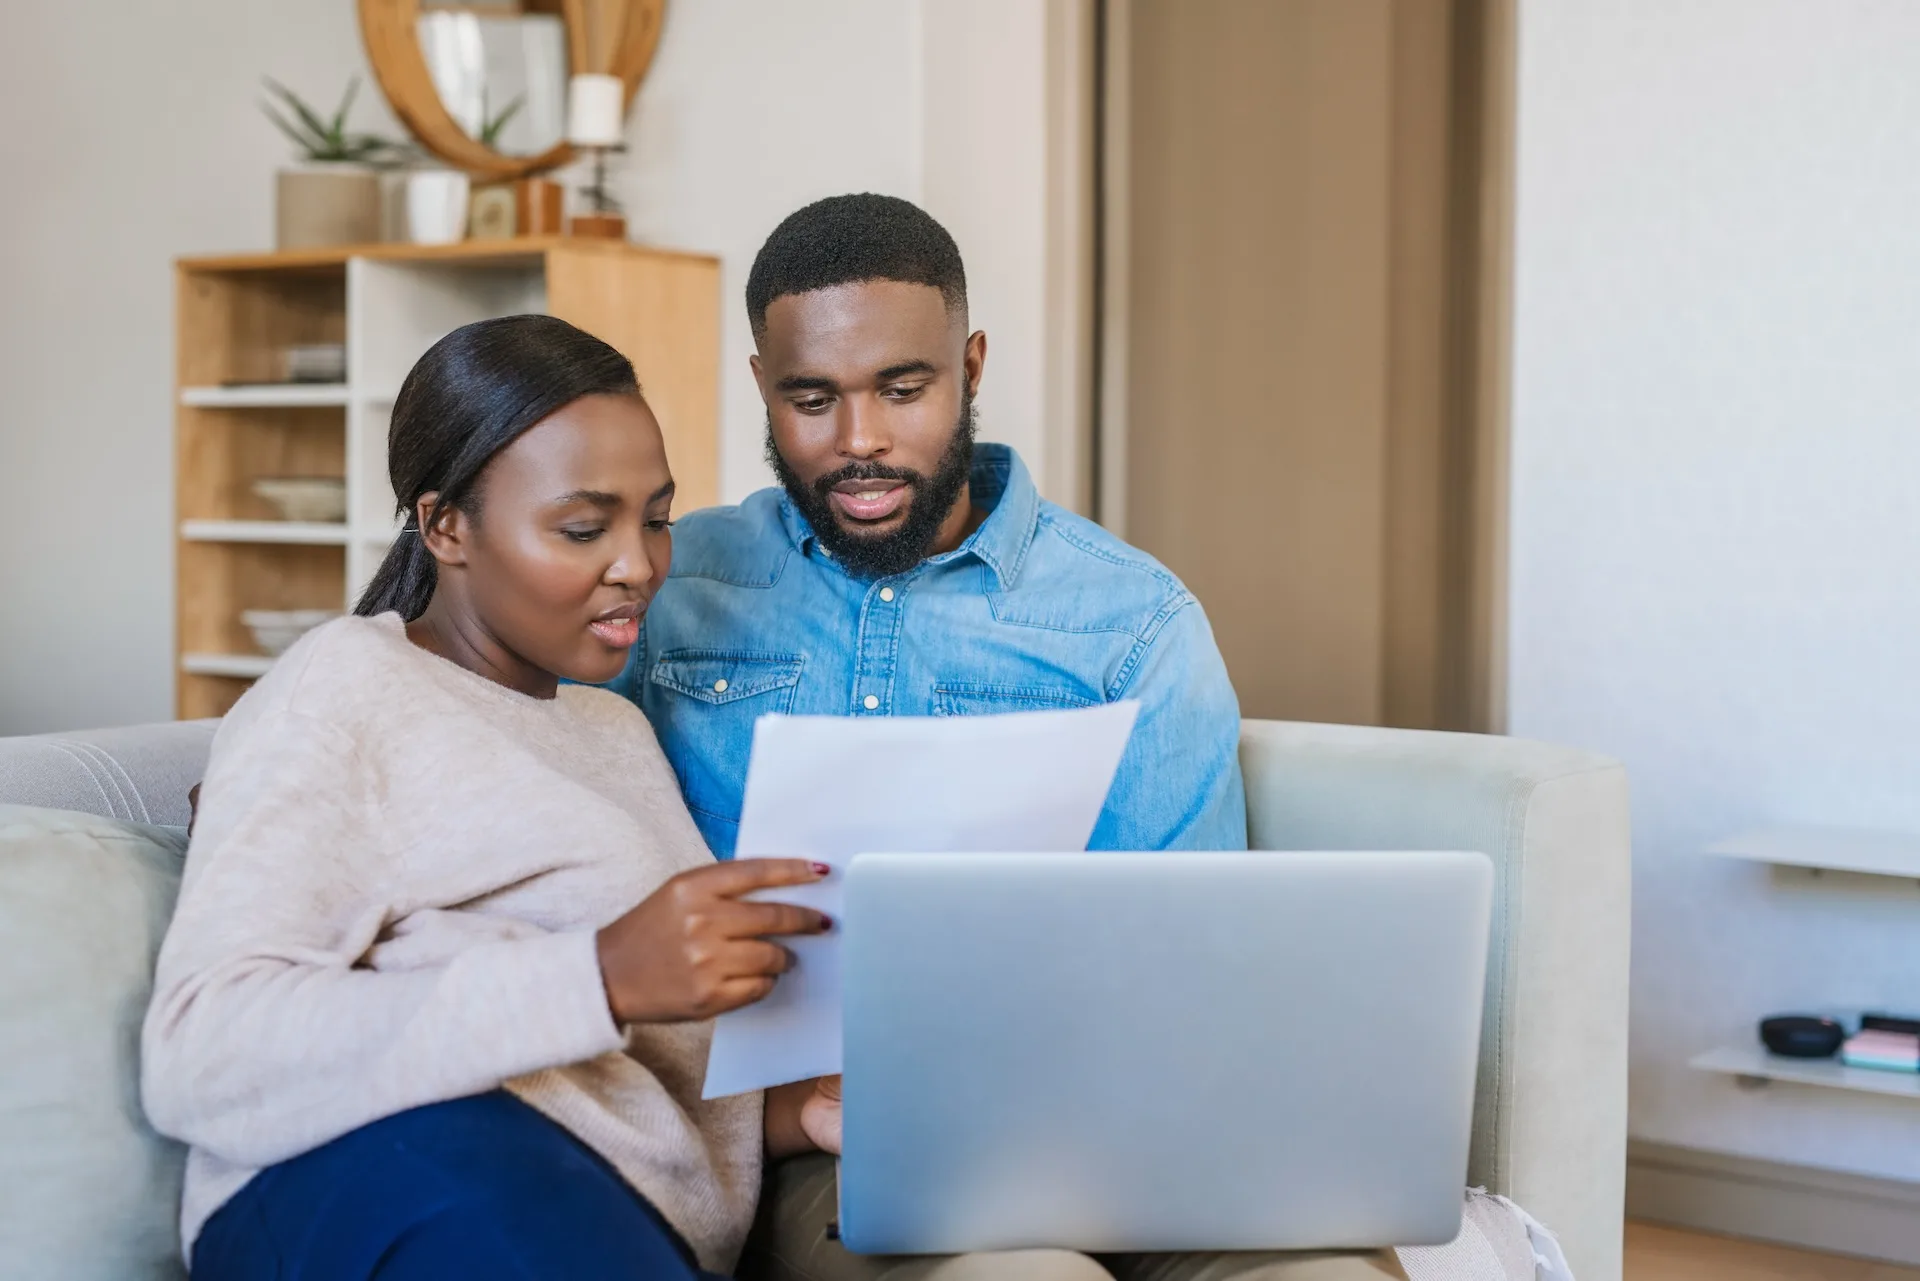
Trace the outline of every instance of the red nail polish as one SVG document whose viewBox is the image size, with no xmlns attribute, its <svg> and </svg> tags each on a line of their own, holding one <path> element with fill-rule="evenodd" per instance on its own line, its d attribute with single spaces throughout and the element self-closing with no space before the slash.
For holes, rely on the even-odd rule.
<svg viewBox="0 0 1920 1281">
<path fill-rule="evenodd" d="M 819 862 L 812 862 L 811 867 L 816 874 L 823 877 L 830 874 L 831 870 L 830 866 Z"/>
<path fill-rule="evenodd" d="M 820 918 L 823 930 L 829 930 L 833 929 L 834 925 L 833 919 L 822 912 Z"/>
</svg>

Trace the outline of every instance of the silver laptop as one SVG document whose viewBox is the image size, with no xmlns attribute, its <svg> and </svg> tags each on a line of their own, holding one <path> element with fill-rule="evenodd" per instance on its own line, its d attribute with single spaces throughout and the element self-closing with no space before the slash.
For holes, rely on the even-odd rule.
<svg viewBox="0 0 1920 1281">
<path fill-rule="evenodd" d="M 1445 1243 L 1460 1229 L 1478 1051 L 1492 881 L 1491 861 L 1477 853 L 952 854 L 860 855 L 847 873 L 843 962 L 845 1107 L 840 1189 L 840 1238 L 857 1253 L 936 1253 L 1059 1246 L 1093 1252 L 1304 1249 Z"/>
</svg>

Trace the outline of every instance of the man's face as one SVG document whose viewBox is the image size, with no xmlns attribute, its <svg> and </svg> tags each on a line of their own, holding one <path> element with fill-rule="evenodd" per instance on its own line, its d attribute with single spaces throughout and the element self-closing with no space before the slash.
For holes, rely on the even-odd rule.
<svg viewBox="0 0 1920 1281">
<path fill-rule="evenodd" d="M 783 296 L 770 303 L 753 369 L 769 414 L 769 456 L 788 492 L 828 549 L 856 573 L 876 577 L 902 572 L 957 538 L 967 523 L 966 483 L 971 459 L 971 402 L 985 360 L 985 334 L 966 335 L 964 318 L 950 312 L 939 289 L 901 282 L 873 281 Z"/>
</svg>

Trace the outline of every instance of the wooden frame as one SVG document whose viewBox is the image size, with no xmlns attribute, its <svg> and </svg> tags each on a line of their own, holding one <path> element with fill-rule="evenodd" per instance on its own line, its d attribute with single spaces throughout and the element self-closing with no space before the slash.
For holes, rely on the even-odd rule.
<svg viewBox="0 0 1920 1281">
<path fill-rule="evenodd" d="M 551 170 L 571 161 L 573 150 L 565 141 L 536 156 L 512 157 L 499 154 L 469 135 L 450 115 L 436 90 L 417 36 L 420 0 L 358 0 L 360 26 L 367 55 L 377 80 L 392 109 L 423 146 L 448 163 L 486 181 L 504 181 Z M 622 0 L 628 7 L 627 27 L 606 71 L 622 78 L 629 107 L 652 61 L 661 34 L 666 0 Z M 560 8 L 567 22 L 570 60 L 575 70 L 587 67 L 586 0 L 561 0 Z"/>
</svg>

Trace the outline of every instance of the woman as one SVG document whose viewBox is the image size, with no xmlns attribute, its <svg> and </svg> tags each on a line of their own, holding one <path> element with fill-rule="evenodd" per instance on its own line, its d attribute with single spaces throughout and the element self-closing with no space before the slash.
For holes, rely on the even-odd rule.
<svg viewBox="0 0 1920 1281">
<path fill-rule="evenodd" d="M 814 881 L 825 870 L 800 861 L 712 862 L 646 722 L 629 702 L 589 687 L 619 672 L 670 561 L 672 482 L 659 429 L 623 356 L 553 317 L 521 316 L 472 324 L 441 339 L 412 370 L 394 406 L 389 470 L 408 522 L 355 612 L 306 636 L 234 707 L 215 742 L 177 911 L 162 949 L 144 1039 L 143 1098 L 155 1126 L 190 1145 L 182 1234 L 196 1278 L 689 1277 L 730 1268 L 751 1220 L 764 1158 L 838 1146 L 838 1092 L 829 1082 L 710 1102 L 699 1098 L 711 1017 L 765 997 L 790 958 L 772 938 L 830 928 L 818 912 L 741 900 L 747 891 Z"/>
</svg>

